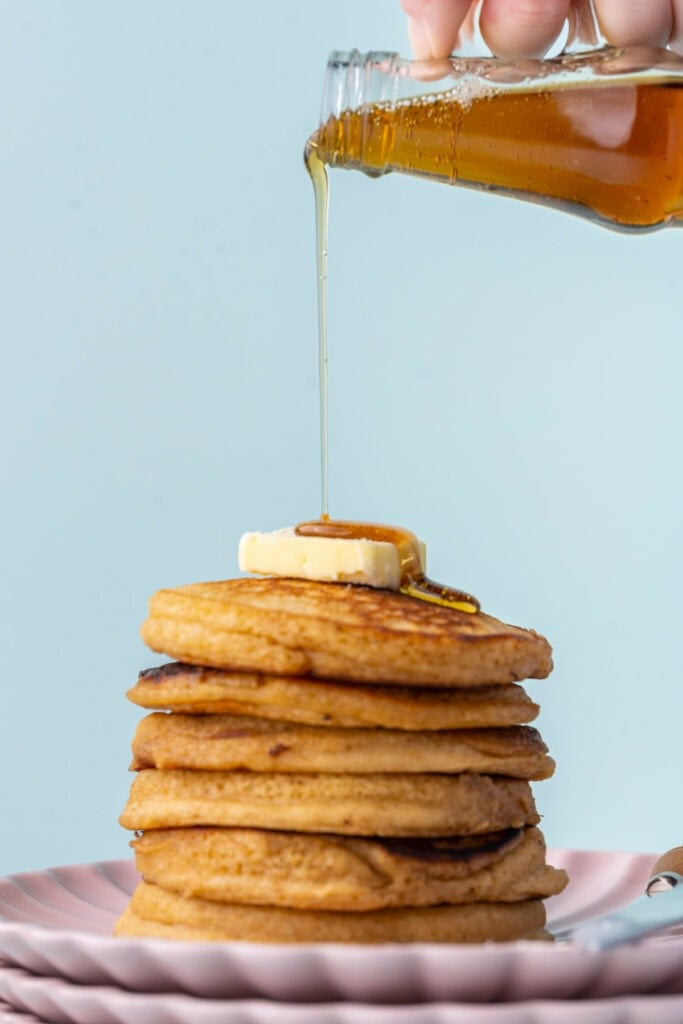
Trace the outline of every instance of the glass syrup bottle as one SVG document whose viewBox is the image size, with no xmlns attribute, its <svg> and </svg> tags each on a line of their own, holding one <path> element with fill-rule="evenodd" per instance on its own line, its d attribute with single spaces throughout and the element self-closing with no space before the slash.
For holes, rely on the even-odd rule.
<svg viewBox="0 0 683 1024">
<path fill-rule="evenodd" d="M 505 61 L 494 58 L 455 57 L 435 62 L 410 61 L 390 52 L 333 53 L 327 65 L 320 125 L 307 144 L 307 163 L 360 170 L 373 177 L 396 171 L 450 184 L 500 192 L 579 213 L 613 228 L 643 230 L 683 221 L 683 59 L 667 50 L 648 47 L 603 48 L 586 52 L 567 52 L 546 60 Z"/>
</svg>

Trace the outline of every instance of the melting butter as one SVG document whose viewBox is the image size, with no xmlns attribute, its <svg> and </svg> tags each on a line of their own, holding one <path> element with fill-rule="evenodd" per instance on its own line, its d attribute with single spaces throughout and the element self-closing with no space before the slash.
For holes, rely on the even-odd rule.
<svg viewBox="0 0 683 1024">
<path fill-rule="evenodd" d="M 479 602 L 470 595 L 430 580 L 426 574 L 426 546 L 411 532 L 401 528 L 323 518 L 272 532 L 246 532 L 240 540 L 238 554 L 240 569 L 245 572 L 322 581 L 352 583 L 399 591 L 414 598 L 471 613 L 479 611 Z"/>
</svg>

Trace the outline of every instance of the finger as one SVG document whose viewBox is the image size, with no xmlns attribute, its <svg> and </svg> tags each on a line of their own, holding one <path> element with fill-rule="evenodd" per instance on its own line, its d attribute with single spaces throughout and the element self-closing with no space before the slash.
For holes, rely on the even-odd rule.
<svg viewBox="0 0 683 1024">
<path fill-rule="evenodd" d="M 460 28 L 470 7 L 470 0 L 401 0 L 402 7 L 408 16 L 408 25 L 412 50 L 415 58 L 419 60 L 439 59 L 449 56 L 457 44 Z"/>
<path fill-rule="evenodd" d="M 569 13 L 570 0 L 484 0 L 480 16 L 480 31 L 489 48 L 497 56 L 518 57 L 534 57 L 543 55 L 559 36 Z"/>
<path fill-rule="evenodd" d="M 667 46 L 674 27 L 672 0 L 595 0 L 595 9 L 601 31 L 608 42 L 616 46 L 642 45 Z M 680 8 L 680 3 L 676 0 L 676 6 Z"/>
</svg>

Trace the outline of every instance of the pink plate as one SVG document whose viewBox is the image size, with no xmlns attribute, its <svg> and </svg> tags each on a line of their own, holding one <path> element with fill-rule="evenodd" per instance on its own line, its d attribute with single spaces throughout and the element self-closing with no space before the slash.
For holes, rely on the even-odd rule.
<svg viewBox="0 0 683 1024">
<path fill-rule="evenodd" d="M 64 1024 L 222 1024 L 228 1021 L 232 1024 L 627 1024 L 679 1024 L 683 1018 L 683 996 L 637 996 L 598 1000 L 564 1001 L 551 1000 L 480 1005 L 446 1002 L 383 1006 L 350 1002 L 298 1004 L 265 1000 L 210 1000 L 177 993 L 133 993 L 110 987 L 74 985 L 62 979 L 33 976 L 19 969 L 0 967 L 0 993 L 16 1010 L 36 1014 L 27 1018 L 8 1016 L 8 1024 L 40 1020 Z"/>
<path fill-rule="evenodd" d="M 432 944 L 363 946 L 325 944 L 280 946 L 245 943 L 192 943 L 158 940 L 111 938 L 111 930 L 138 878 L 132 861 L 115 861 L 12 875 L 0 881 L 0 957 L 37 975 L 54 976 L 82 984 L 119 986 L 137 993 L 182 993 L 216 999 L 269 999 L 293 1002 L 425 1003 L 589 999 L 648 993 L 683 994 L 683 937 L 660 938 L 606 953 L 591 953 L 564 945 L 525 942 L 463 946 Z M 655 856 L 643 854 L 553 850 L 548 860 L 568 870 L 572 881 L 564 893 L 548 902 L 549 924 L 559 930 L 631 900 L 641 893 Z"/>
</svg>

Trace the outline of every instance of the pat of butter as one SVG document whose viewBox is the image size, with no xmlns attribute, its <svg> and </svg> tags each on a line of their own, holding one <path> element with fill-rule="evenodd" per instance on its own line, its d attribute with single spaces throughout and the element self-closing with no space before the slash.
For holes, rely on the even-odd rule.
<svg viewBox="0 0 683 1024">
<path fill-rule="evenodd" d="M 297 535 L 293 527 L 266 533 L 252 532 L 243 534 L 239 543 L 238 555 L 240 571 L 263 575 L 271 575 L 329 582 L 343 582 L 367 585 L 378 588 L 398 590 L 401 582 L 401 562 L 398 548 L 390 542 L 361 539 L 345 539 Z M 426 546 L 419 541 L 422 572 L 426 567 Z"/>
</svg>

